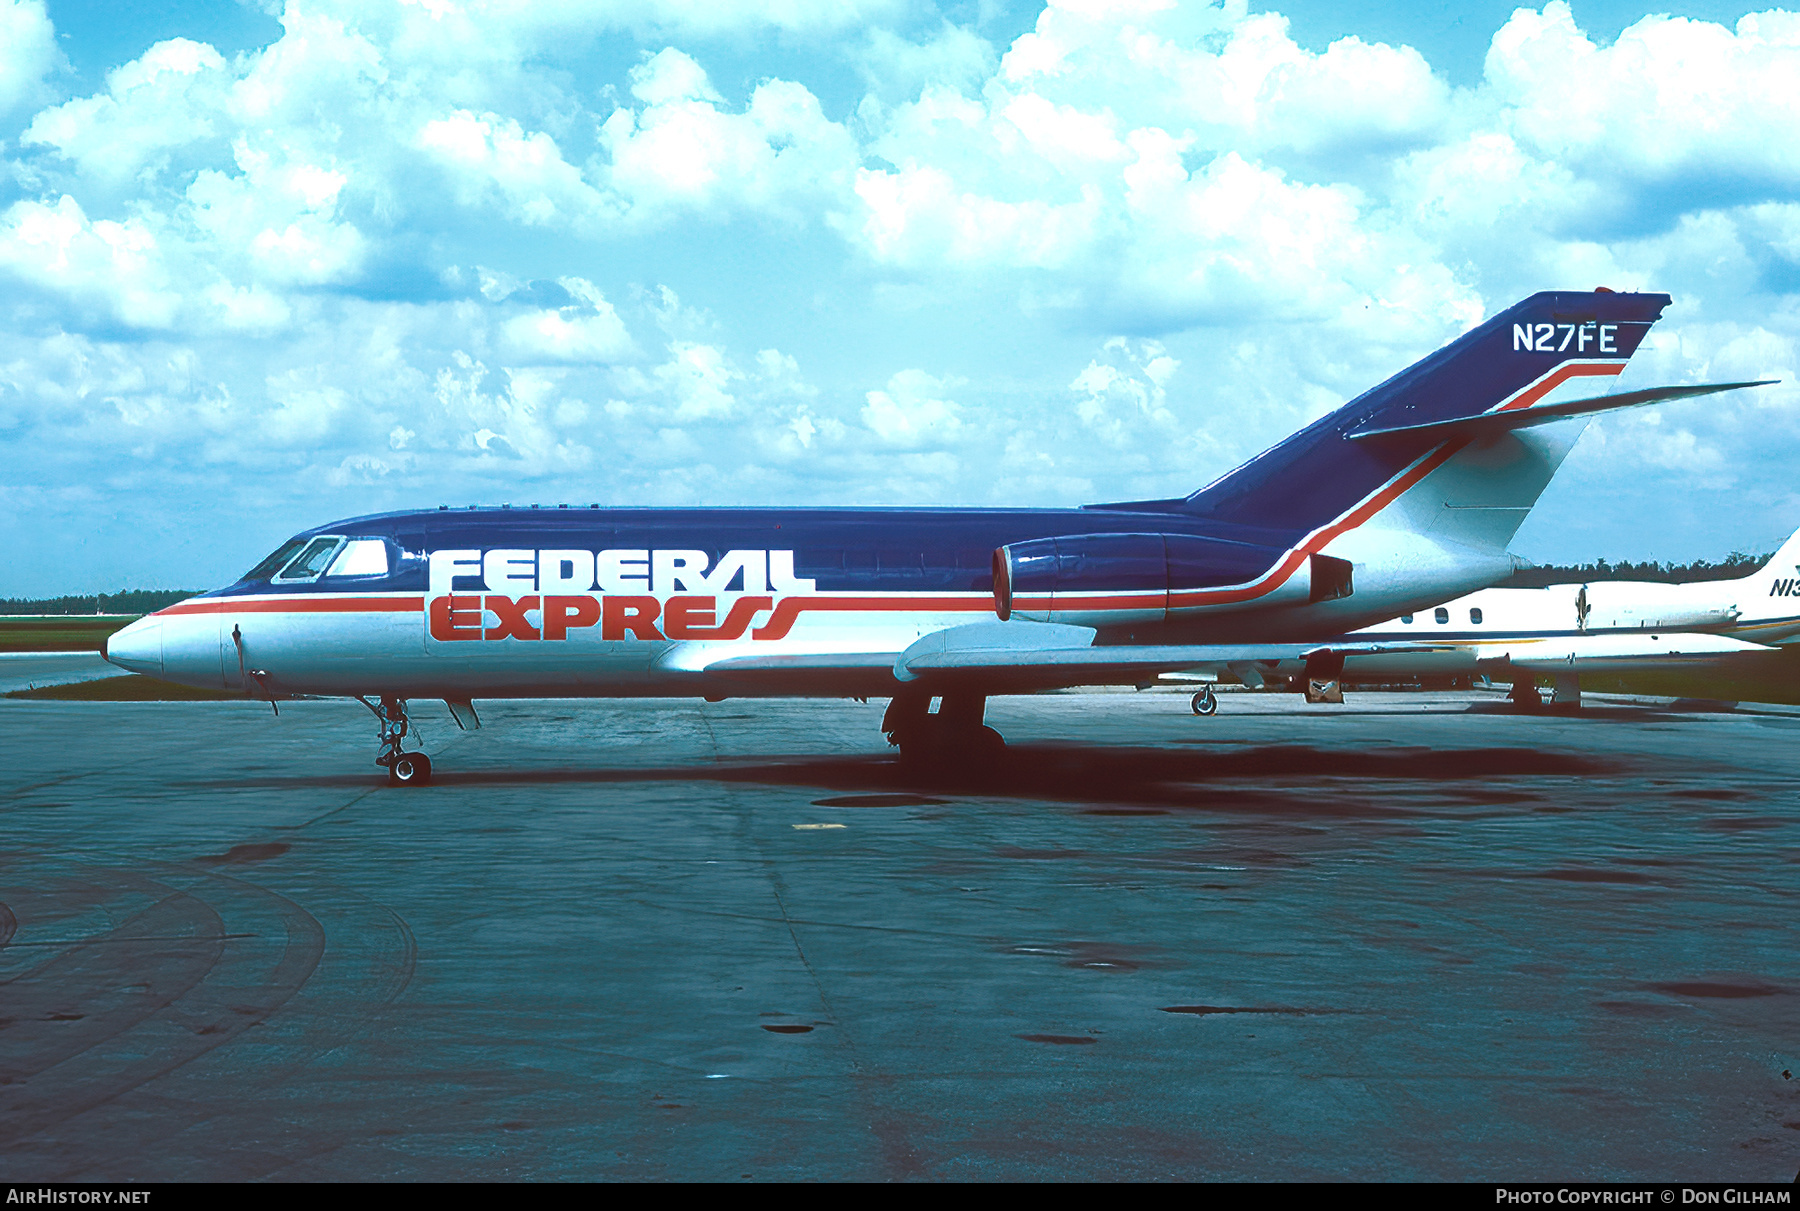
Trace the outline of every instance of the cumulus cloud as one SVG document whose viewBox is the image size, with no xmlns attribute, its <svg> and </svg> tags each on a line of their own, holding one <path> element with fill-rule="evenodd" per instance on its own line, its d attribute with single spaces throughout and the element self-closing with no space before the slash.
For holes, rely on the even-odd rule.
<svg viewBox="0 0 1800 1211">
<path fill-rule="evenodd" d="M 868 391 L 862 414 L 864 422 L 883 441 L 896 447 L 913 448 L 945 444 L 954 439 L 963 427 L 960 405 L 944 397 L 956 384 L 956 380 L 938 378 L 918 369 L 906 369 L 892 376 L 885 389 Z"/>
<path fill-rule="evenodd" d="M 855 145 L 847 129 L 825 117 L 818 99 L 799 83 L 769 79 L 756 87 L 742 113 L 724 106 L 700 65 L 681 51 L 667 47 L 630 71 L 631 92 L 644 108 L 618 107 L 601 126 L 598 139 L 609 160 L 602 172 L 607 185 L 637 219 L 656 223 L 685 211 L 726 214 L 743 208 L 798 218 L 848 179 L 856 163 Z"/>
<path fill-rule="evenodd" d="M 507 339 L 526 359 L 543 358 L 551 361 L 609 363 L 625 360 L 636 348 L 616 310 L 589 281 L 571 276 L 559 282 L 571 297 L 571 305 L 555 309 L 535 308 L 507 320 L 502 328 Z"/>
<path fill-rule="evenodd" d="M 1012 42 L 902 3 L 578 4 L 475 0 L 372 6 L 325 0 L 286 6 L 274 44 L 228 56 L 197 25 L 112 68 L 91 95 L 72 95 L 42 3 L 0 0 L 0 112 L 17 136 L 0 149 L 15 187 L 0 217 L 0 424 L 24 479 L 0 490 L 0 524 L 25 535 L 79 533 L 105 490 L 144 516 L 206 498 L 264 520 L 252 547 L 325 516 L 440 499 L 599 498 L 627 502 L 829 501 L 1047 503 L 1185 492 L 1534 289 L 1600 286 L 1669 290 L 1678 300 L 1629 373 L 1631 383 L 1777 376 L 1783 387 L 1597 423 L 1521 546 L 1538 558 L 1608 527 L 1623 555 L 1653 500 L 1659 538 L 1714 556 L 1703 535 L 1756 509 L 1800 511 L 1784 477 L 1800 432 L 1800 161 L 1796 161 L 1800 18 L 1774 10 L 1722 24 L 1650 15 L 1607 42 L 1558 0 L 1497 22 L 1480 82 L 1457 89 L 1414 47 L 1353 35 L 1320 47 L 1287 17 L 1242 3 L 1051 0 Z M 11 575 L 51 575 L 61 564 L 29 537 Z"/>
<path fill-rule="evenodd" d="M 1733 30 L 1711 22 L 1664 16 L 1644 17 L 1603 49 L 1578 27 L 1566 0 L 1551 0 L 1541 11 L 1519 8 L 1495 36 L 1486 61 L 1486 80 L 1505 109 L 1503 120 L 1515 137 L 1546 156 L 1594 171 L 1654 181 L 1707 173 L 1793 188 L 1800 183 L 1800 149 L 1791 138 L 1770 142 L 1768 131 L 1793 128 L 1800 119 L 1800 97 L 1791 85 L 1800 69 L 1800 15 L 1779 10 L 1743 16 Z"/>
<path fill-rule="evenodd" d="M 56 46 L 55 31 L 42 0 L 0 0 L 0 117 L 42 96 L 45 90 L 44 78 L 63 58 Z"/>
<path fill-rule="evenodd" d="M 503 198 L 506 211 L 513 219 L 532 225 L 566 223 L 605 211 L 607 204 L 601 194 L 584 180 L 580 171 L 565 160 L 553 140 L 542 131 L 526 132 L 517 121 L 489 113 L 478 116 L 464 109 L 426 123 L 418 134 L 418 146 L 443 162 L 460 197 L 466 204 L 479 205 L 486 193 Z"/>
</svg>

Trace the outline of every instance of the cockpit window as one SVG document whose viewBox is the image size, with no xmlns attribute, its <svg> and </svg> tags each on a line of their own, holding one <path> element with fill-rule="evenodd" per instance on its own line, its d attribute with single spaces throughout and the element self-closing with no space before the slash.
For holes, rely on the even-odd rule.
<svg viewBox="0 0 1800 1211">
<path fill-rule="evenodd" d="M 281 582 L 308 581 L 316 579 L 328 567 L 343 538 L 335 536 L 323 536 L 312 539 L 301 552 L 274 579 Z"/>
<path fill-rule="evenodd" d="M 349 540 L 330 566 L 326 574 L 333 577 L 356 577 L 385 576 L 389 570 L 389 557 L 386 541 L 374 538 L 354 538 Z"/>
<path fill-rule="evenodd" d="M 284 566 L 292 556 L 304 543 L 304 538 L 289 539 L 242 577 L 246 581 L 256 581 L 268 579 Z"/>
</svg>

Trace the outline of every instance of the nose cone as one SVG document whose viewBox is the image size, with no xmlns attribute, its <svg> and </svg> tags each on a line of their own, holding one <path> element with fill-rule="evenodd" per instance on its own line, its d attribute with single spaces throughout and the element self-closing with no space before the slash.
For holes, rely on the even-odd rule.
<svg viewBox="0 0 1800 1211">
<path fill-rule="evenodd" d="M 139 619 L 109 637 L 103 650 L 104 659 L 130 671 L 159 677 L 163 671 L 163 619 L 152 616 Z"/>
</svg>

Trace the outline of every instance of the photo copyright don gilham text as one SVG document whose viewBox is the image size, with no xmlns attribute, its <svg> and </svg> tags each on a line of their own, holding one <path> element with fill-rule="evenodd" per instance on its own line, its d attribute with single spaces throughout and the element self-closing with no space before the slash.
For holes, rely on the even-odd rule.
<svg viewBox="0 0 1800 1211">
<path fill-rule="evenodd" d="M 1544 1187 L 1521 1188 L 1495 1187 L 1495 1203 L 1501 1205 L 1628 1206 L 1717 1205 L 1749 1205 L 1792 1206 L 1792 1191 L 1781 1187 L 1717 1186 L 1668 1186 L 1600 1189 L 1596 1188 Z"/>
</svg>

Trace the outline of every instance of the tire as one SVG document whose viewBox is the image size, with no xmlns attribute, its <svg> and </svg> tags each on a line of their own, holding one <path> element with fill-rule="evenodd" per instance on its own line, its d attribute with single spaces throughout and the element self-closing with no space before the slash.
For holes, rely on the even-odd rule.
<svg viewBox="0 0 1800 1211">
<path fill-rule="evenodd" d="M 431 763 L 429 757 L 422 753 L 402 753 L 396 757 L 390 769 L 390 783 L 397 786 L 417 786 L 430 784 L 431 778 Z"/>
<path fill-rule="evenodd" d="M 1208 687 L 1194 694 L 1191 701 L 1192 712 L 1197 716 L 1211 716 L 1217 711 L 1217 703 L 1216 694 Z"/>
</svg>

